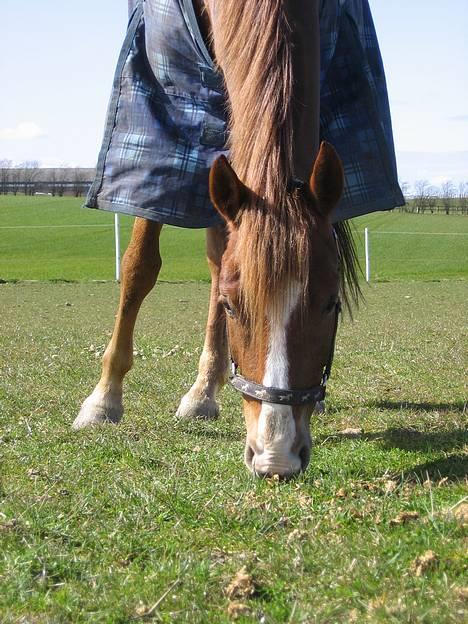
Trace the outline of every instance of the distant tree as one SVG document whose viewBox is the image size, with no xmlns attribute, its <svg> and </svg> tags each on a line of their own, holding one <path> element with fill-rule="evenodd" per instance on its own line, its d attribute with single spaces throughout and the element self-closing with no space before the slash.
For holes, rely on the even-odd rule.
<svg viewBox="0 0 468 624">
<path fill-rule="evenodd" d="M 410 185 L 408 182 L 404 181 L 399 181 L 399 184 L 406 203 L 406 205 L 401 210 L 408 211 L 409 206 L 408 201 L 410 197 Z"/>
<path fill-rule="evenodd" d="M 428 180 L 424 179 L 415 182 L 415 190 L 414 201 L 415 211 L 418 213 L 424 213 L 428 206 L 428 199 L 430 186 Z"/>
<path fill-rule="evenodd" d="M 75 167 L 72 173 L 73 191 L 74 197 L 79 197 L 83 195 L 84 191 L 84 187 L 88 177 L 85 170 L 81 169 L 83 168 Z"/>
<path fill-rule="evenodd" d="M 441 184 L 441 198 L 442 204 L 446 214 L 450 214 L 450 211 L 453 206 L 453 200 L 455 196 L 455 188 L 451 180 L 449 180 Z"/>
<path fill-rule="evenodd" d="M 39 162 L 34 160 L 26 161 L 20 164 L 19 166 L 21 170 L 21 181 L 23 186 L 24 194 L 27 195 L 33 195 L 35 190 L 35 182 L 37 179 L 39 172 Z"/>
<path fill-rule="evenodd" d="M 458 198 L 459 208 L 462 214 L 468 214 L 468 182 L 460 182 L 458 189 Z"/>
<path fill-rule="evenodd" d="M 21 182 L 21 175 L 22 169 L 18 166 L 14 166 L 11 170 L 9 177 L 10 183 L 9 185 L 12 193 L 16 196 L 19 190 Z"/>
<path fill-rule="evenodd" d="M 56 194 L 60 197 L 64 196 L 65 189 L 65 185 L 66 169 L 62 167 L 61 167 L 56 170 L 57 174 L 56 187 Z"/>
<path fill-rule="evenodd" d="M 8 184 L 10 180 L 10 174 L 12 166 L 12 161 L 7 159 L 0 159 L 0 193 L 4 194 L 8 194 Z"/>
<path fill-rule="evenodd" d="M 406 181 L 399 181 L 399 183 L 402 193 L 405 198 L 407 198 L 409 195 L 410 184 Z"/>
<path fill-rule="evenodd" d="M 50 192 L 54 197 L 56 194 L 57 174 L 57 169 L 55 168 L 51 168 L 49 174 L 48 180 Z"/>
<path fill-rule="evenodd" d="M 429 186 L 427 191 L 426 204 L 427 209 L 433 214 L 438 204 L 439 198 L 439 191 L 437 187 L 433 186 Z"/>
</svg>

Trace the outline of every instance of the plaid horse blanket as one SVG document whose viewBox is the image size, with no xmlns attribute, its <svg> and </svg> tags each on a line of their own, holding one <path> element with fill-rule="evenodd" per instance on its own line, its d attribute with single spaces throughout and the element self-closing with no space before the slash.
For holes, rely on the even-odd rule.
<svg viewBox="0 0 468 624">
<path fill-rule="evenodd" d="M 210 201 L 208 191 L 208 172 L 215 158 L 228 152 L 226 144 L 228 139 L 226 107 L 222 80 L 205 45 L 199 29 L 191 0 L 130 0 L 130 17 L 127 34 L 118 61 L 95 178 L 86 201 L 86 207 L 124 213 L 168 224 L 186 227 L 209 227 L 221 221 Z M 345 174 L 345 193 L 333 217 L 336 221 L 405 204 L 398 181 L 385 76 L 368 0 L 322 0 L 320 15 L 321 45 L 321 137 L 335 146 L 343 162 Z"/>
</svg>

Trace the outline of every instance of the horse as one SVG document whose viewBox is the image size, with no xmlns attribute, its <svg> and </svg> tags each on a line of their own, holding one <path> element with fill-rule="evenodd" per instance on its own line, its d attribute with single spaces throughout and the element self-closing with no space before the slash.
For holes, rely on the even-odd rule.
<svg viewBox="0 0 468 624">
<path fill-rule="evenodd" d="M 222 73 L 229 106 L 230 126 L 229 158 L 218 156 L 209 173 L 209 195 L 224 224 L 207 229 L 207 259 L 211 276 L 211 289 L 205 339 L 194 384 L 180 401 L 177 418 L 218 418 L 217 392 L 230 377 L 233 386 L 241 392 L 247 432 L 244 459 L 249 471 L 258 476 L 278 475 L 286 479 L 304 470 L 310 462 L 312 442 L 310 431 L 311 414 L 322 403 L 331 366 L 341 301 L 351 306 L 359 297 L 356 251 L 346 222 L 332 224 L 332 214 L 343 192 L 343 166 L 337 153 L 330 143 L 319 143 L 319 95 L 318 0 L 194 0 L 193 6 L 206 43 Z M 106 422 L 119 423 L 123 414 L 123 381 L 133 362 L 133 331 L 141 303 L 155 285 L 161 266 L 159 240 L 162 224 L 136 217 L 132 237 L 122 261 L 120 299 L 113 335 L 103 356 L 101 378 L 90 396 L 85 400 L 73 425 L 76 429 Z"/>
</svg>

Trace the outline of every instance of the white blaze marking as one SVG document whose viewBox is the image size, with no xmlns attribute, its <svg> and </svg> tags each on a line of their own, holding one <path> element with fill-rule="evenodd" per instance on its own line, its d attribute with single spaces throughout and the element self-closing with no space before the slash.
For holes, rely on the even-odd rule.
<svg viewBox="0 0 468 624">
<path fill-rule="evenodd" d="M 287 350 L 287 327 L 293 312 L 297 306 L 301 292 L 300 284 L 294 281 L 278 306 L 267 315 L 270 323 L 269 344 L 263 381 L 263 386 L 285 389 L 289 388 L 289 366 Z M 274 404 L 263 402 L 258 423 L 258 442 L 263 446 L 264 454 L 274 457 L 288 455 L 296 435 L 296 429 L 291 406 Z"/>
</svg>

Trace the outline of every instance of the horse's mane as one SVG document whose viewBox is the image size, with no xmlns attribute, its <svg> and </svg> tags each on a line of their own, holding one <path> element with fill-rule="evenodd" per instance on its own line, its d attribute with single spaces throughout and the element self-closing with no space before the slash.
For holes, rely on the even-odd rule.
<svg viewBox="0 0 468 624">
<path fill-rule="evenodd" d="M 207 0 L 211 8 L 210 15 L 213 37 L 213 45 L 217 62 L 223 73 L 229 97 L 231 134 L 230 145 L 230 157 L 237 174 L 252 191 L 272 204 L 279 205 L 292 172 L 293 114 L 293 76 L 291 34 L 283 0 Z"/>
<path fill-rule="evenodd" d="M 363 296 L 360 286 L 359 280 L 359 276 L 361 269 L 350 224 L 346 221 L 342 221 L 334 224 L 334 229 L 336 236 L 336 240 L 340 265 L 340 291 L 341 297 L 347 309 L 351 316 L 353 307 L 358 305 Z"/>
<path fill-rule="evenodd" d="M 267 305 L 276 293 L 294 279 L 306 285 L 309 273 L 310 241 L 309 231 L 314 216 L 309 207 L 305 207 L 303 194 L 289 192 L 288 187 L 293 177 L 293 122 L 294 118 L 293 67 L 293 48 L 291 30 L 287 15 L 287 0 L 205 0 L 209 11 L 216 60 L 223 73 L 230 104 L 230 158 L 234 169 L 241 180 L 258 198 L 256 205 L 245 210 L 240 221 L 239 252 L 238 260 L 241 268 L 241 289 L 245 297 L 244 303 L 250 315 L 262 320 Z M 345 301 L 355 300 L 359 290 L 356 271 L 356 257 L 348 226 L 339 225 L 337 239 L 343 270 L 342 283 Z"/>
</svg>

